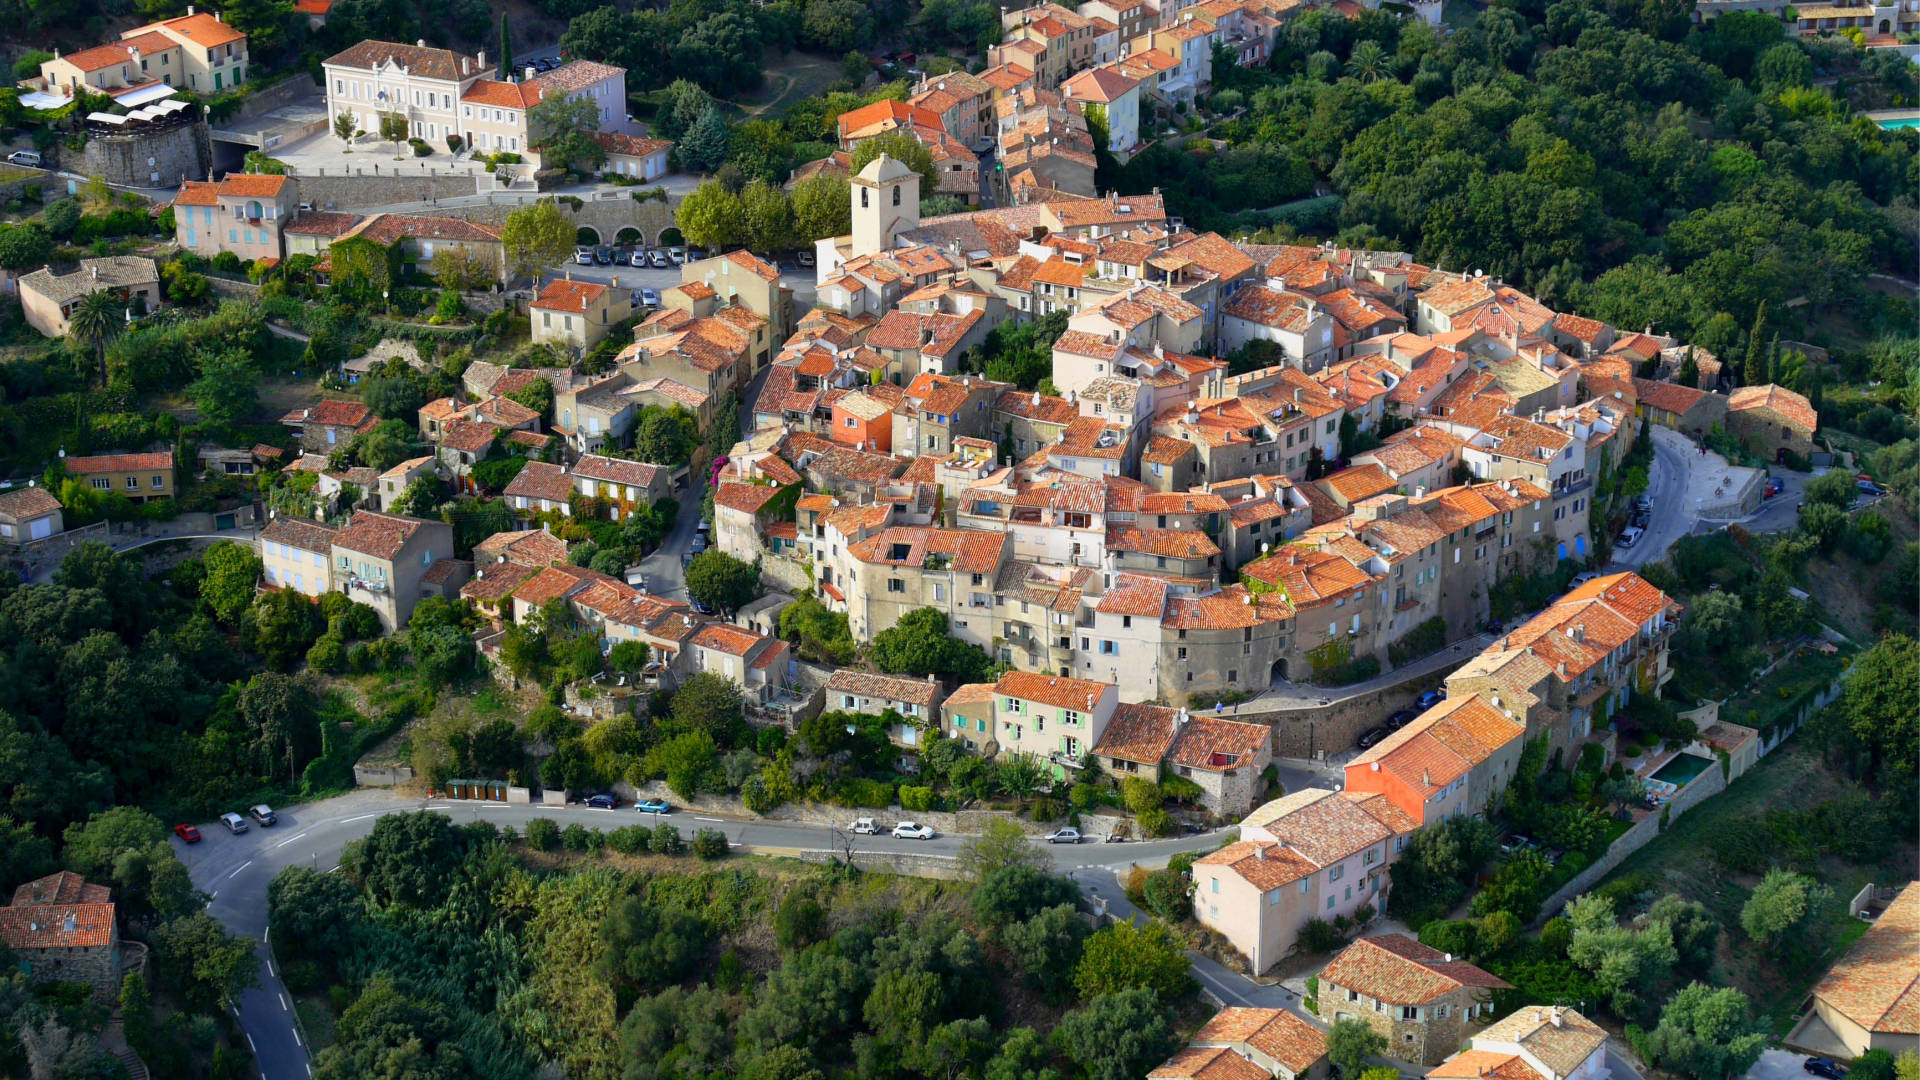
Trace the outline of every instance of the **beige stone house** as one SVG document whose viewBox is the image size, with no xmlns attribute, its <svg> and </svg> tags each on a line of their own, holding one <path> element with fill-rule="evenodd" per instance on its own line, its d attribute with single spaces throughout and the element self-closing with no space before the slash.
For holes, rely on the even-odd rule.
<svg viewBox="0 0 1920 1080">
<path fill-rule="evenodd" d="M 588 455 L 577 461 L 572 470 L 576 490 L 580 495 L 607 502 L 610 520 L 621 520 L 641 505 L 651 506 L 654 502 L 669 495 L 672 488 L 671 470 L 665 466 L 597 455 Z"/>
<path fill-rule="evenodd" d="M 1402 934 L 1387 934 L 1355 941 L 1322 970 L 1319 977 L 1320 1014 L 1330 1022 L 1351 1018 L 1365 1021 L 1388 1040 L 1387 1056 L 1419 1065 L 1437 1065 L 1457 1049 L 1482 1017 L 1489 1013 L 1492 991 L 1510 989 L 1510 984 L 1460 958 L 1438 951 Z"/>
<path fill-rule="evenodd" d="M 1328 1074 L 1326 1034 L 1303 1018 L 1285 1010 L 1237 1007 L 1222 1009 L 1190 1039 L 1188 1045 L 1148 1074 L 1148 1080 L 1318 1080 Z"/>
<path fill-rule="evenodd" d="M 225 250 L 244 261 L 282 258 L 286 253 L 281 229 L 297 216 L 299 200 L 299 184 L 292 176 L 230 173 L 217 182 L 183 182 L 174 200 L 175 240 L 182 248 L 208 258 Z"/>
<path fill-rule="evenodd" d="M 569 274 L 566 279 L 548 282 L 530 305 L 533 342 L 572 350 L 574 355 L 586 352 L 604 340 L 614 327 L 630 316 L 630 291 L 618 288 L 618 278 L 614 278 L 614 287 L 591 282 L 574 282 Z"/>
<path fill-rule="evenodd" d="M 1239 841 L 1194 862 L 1194 917 L 1225 936 L 1257 972 L 1264 972 L 1293 950 L 1304 927 L 1312 920 L 1332 921 L 1342 916 L 1364 923 L 1384 909 L 1389 880 L 1387 869 L 1418 825 L 1382 797 L 1310 787 L 1262 805 L 1242 820 Z"/>
<path fill-rule="evenodd" d="M 1805 396 L 1780 386 L 1770 384 L 1737 388 L 1727 399 L 1726 427 L 1748 450 L 1768 460 L 1783 463 L 1792 456 L 1805 460 L 1816 450 L 1813 439 L 1819 425 L 1818 414 Z"/>
<path fill-rule="evenodd" d="M 87 883 L 80 875 L 64 871 L 18 886 L 9 905 L 0 908 L 0 943 L 5 943 L 34 982 L 76 982 L 90 986 L 96 998 L 109 999 L 119 992 L 121 981 L 116 910 L 108 887 Z"/>
<path fill-rule="evenodd" d="M 56 275 L 49 266 L 17 278 L 18 291 L 27 323 L 47 337 L 63 337 L 68 331 L 68 316 L 86 297 L 103 292 L 111 294 L 129 318 L 159 309 L 162 299 L 157 268 L 152 259 L 132 255 L 82 259 L 76 272 Z"/>
<path fill-rule="evenodd" d="M 445 523 L 360 510 L 331 538 L 332 588 L 376 609 L 384 631 L 390 633 L 404 627 L 421 596 L 443 593 L 456 596 L 461 582 L 453 582 L 450 590 L 426 588 L 427 574 L 437 560 L 452 560 L 454 555 L 452 527 Z"/>
<path fill-rule="evenodd" d="M 290 589 L 316 599 L 323 593 L 332 590 L 331 570 L 333 542 L 338 530 L 320 523 L 276 515 L 258 535 L 256 545 L 262 564 L 262 583 L 271 589 Z"/>
<path fill-rule="evenodd" d="M 880 716 L 891 709 L 904 720 L 889 729 L 889 738 L 903 749 L 916 750 L 925 742 L 925 730 L 939 724 L 940 705 L 945 695 L 940 683 L 931 676 L 924 680 L 843 668 L 835 671 L 827 680 L 824 708 L 831 711 Z"/>
<path fill-rule="evenodd" d="M 1914 1003 L 1920 996 L 1920 884 L 1910 883 L 1901 887 L 1897 896 L 1813 989 L 1812 1013 L 1854 1057 L 1872 1050 L 1887 1050 L 1895 1055 L 1920 1049 L 1920 1016 L 1916 1016 Z"/>
<path fill-rule="evenodd" d="M 248 69 L 247 36 L 223 22 L 220 13 L 198 13 L 190 4 L 185 15 L 122 31 L 121 40 L 62 56 L 56 51 L 54 58 L 40 64 L 40 79 L 48 90 L 71 97 L 75 88 L 82 85 L 97 93 L 158 84 L 210 96 L 243 85 Z"/>
<path fill-rule="evenodd" d="M 1119 703 L 1117 688 L 1113 684 L 1028 672 L 1010 672 L 1001 676 L 994 686 L 994 731 L 1001 753 L 1030 754 L 1047 761 L 1057 779 L 1066 775 L 1067 769 L 1079 770 L 1082 756 L 1097 745 Z"/>
<path fill-rule="evenodd" d="M 29 484 L 0 492 L 0 546 L 13 545 L 45 539 L 64 531 L 62 504 L 44 488 Z"/>
<path fill-rule="evenodd" d="M 95 491 L 122 494 L 135 504 L 171 497 L 175 494 L 174 455 L 169 451 L 123 454 L 106 454 L 67 458 L 63 462 L 66 472 Z"/>
<path fill-rule="evenodd" d="M 1426 1074 L 1437 1080 L 1480 1080 L 1484 1077 L 1498 1077 L 1513 1080 L 1605 1080 L 1610 1074 L 1606 1054 L 1607 1031 L 1574 1010 L 1560 1005 L 1524 1007 L 1475 1034 L 1470 1045 Z"/>
<path fill-rule="evenodd" d="M 1270 726 L 1244 723 L 1177 708 L 1131 703 L 1118 705 L 1093 753 L 1111 776 L 1136 776 L 1155 783 L 1170 774 L 1195 782 L 1202 790 L 1200 804 L 1214 813 L 1240 815 L 1251 809 L 1262 782 L 1262 774 L 1272 759 Z"/>
</svg>

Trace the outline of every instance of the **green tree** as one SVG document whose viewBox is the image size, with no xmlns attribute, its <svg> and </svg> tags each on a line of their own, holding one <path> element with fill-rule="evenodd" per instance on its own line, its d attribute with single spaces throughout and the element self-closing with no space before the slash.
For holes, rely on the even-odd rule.
<svg viewBox="0 0 1920 1080">
<path fill-rule="evenodd" d="M 564 261 L 574 248 L 574 230 L 552 199 L 544 199 L 510 212 L 502 226 L 501 239 L 510 279 L 537 278 L 541 271 Z"/>
<path fill-rule="evenodd" d="M 1806 926 L 1832 898 L 1832 889 L 1806 875 L 1775 868 L 1757 885 L 1742 908 L 1740 918 L 1742 928 L 1750 938 L 1763 945 L 1774 945 L 1783 941 L 1789 933 Z"/>
<path fill-rule="evenodd" d="M 96 357 L 99 385 L 104 387 L 108 381 L 106 350 L 108 345 L 126 330 L 126 310 L 122 302 L 109 292 L 96 292 L 83 297 L 68 314 L 68 336 L 76 345 L 93 353 Z"/>
<path fill-rule="evenodd" d="M 1848 677 L 1843 681 L 1840 697 L 1828 710 L 1866 758 L 1866 772 L 1897 791 L 1910 787 L 1920 767 L 1920 643 L 1904 633 L 1888 634 L 1856 658 Z"/>
<path fill-rule="evenodd" d="M 1617 1016 L 1634 1016 L 1640 994 L 1665 980 L 1679 956 L 1673 941 L 1673 927 L 1667 922 L 1655 920 L 1640 928 L 1617 925 L 1612 899 L 1589 893 L 1576 898 L 1567 905 L 1566 916 L 1574 929 L 1566 955 L 1573 963 L 1592 973 L 1600 989 L 1609 996 L 1609 1006 Z"/>
<path fill-rule="evenodd" d="M 513 57 L 510 30 L 507 18 L 507 13 L 503 11 L 500 17 L 498 34 L 499 56 L 497 78 L 505 82 L 513 71 Z"/>
<path fill-rule="evenodd" d="M 689 677 L 673 694 L 670 708 L 673 729 L 678 732 L 696 732 L 705 734 L 717 744 L 733 743 L 743 721 L 743 705 L 739 684 L 724 676 L 710 672 L 700 672 Z"/>
<path fill-rule="evenodd" d="M 266 659 L 267 665 L 277 670 L 289 670 L 302 658 L 325 628 L 311 599 L 296 591 L 283 589 L 260 594 L 251 604 L 242 623 L 242 640 Z"/>
<path fill-rule="evenodd" d="M 197 910 L 156 926 L 150 936 L 155 965 L 163 983 L 169 985 L 188 1005 L 199 1011 L 210 1012 L 230 1005 L 240 991 L 256 984 L 258 961 L 253 942 L 232 937 L 205 910 Z"/>
<path fill-rule="evenodd" d="M 1171 1004 L 1191 993 L 1194 987 L 1184 946 L 1167 925 L 1154 921 L 1143 928 L 1131 923 L 1119 923 L 1094 933 L 1087 940 L 1074 976 L 1075 988 L 1085 1000 L 1136 988 L 1149 990 L 1163 1002 Z"/>
<path fill-rule="evenodd" d="M 350 842 L 342 852 L 341 868 L 376 904 L 427 909 L 440 905 L 457 879 L 456 869 L 465 852 L 464 842 L 445 815 L 425 811 L 387 815 L 377 820 L 368 837 Z"/>
<path fill-rule="evenodd" d="M 243 349 L 227 349 L 203 353 L 196 362 L 201 376 L 185 389 L 203 419 L 215 425 L 230 426 L 242 422 L 257 406 L 257 371 L 250 353 Z"/>
<path fill-rule="evenodd" d="M 1052 1036 L 1057 1047 L 1084 1071 L 1089 1080 L 1135 1080 L 1167 1058 L 1177 1046 L 1165 1003 L 1146 989 L 1129 989 L 1092 998 L 1086 1005 L 1063 1015 Z"/>
<path fill-rule="evenodd" d="M 709 180 L 683 198 L 675 213 L 676 224 L 688 243 L 714 250 L 738 248 L 748 233 L 745 206 L 741 199 L 717 180 Z"/>
<path fill-rule="evenodd" d="M 437 247 L 429 266 L 435 281 L 443 287 L 461 292 L 481 291 L 495 283 L 497 271 L 492 261 L 477 249 L 458 245 L 442 245 Z"/>
<path fill-rule="evenodd" d="M 725 120 L 718 107 L 710 103 L 701 115 L 687 130 L 676 149 L 682 163 L 689 168 L 704 173 L 715 173 L 726 163 L 730 140 L 730 133 Z"/>
<path fill-rule="evenodd" d="M 373 976 L 339 1018 L 335 1032 L 335 1043 L 314 1056 L 314 1080 L 360 1080 L 367 1077 L 382 1080 L 456 1080 L 473 1074 L 448 1005 L 431 995 L 405 993 L 388 973 Z"/>
<path fill-rule="evenodd" d="M 895 131 L 872 137 L 861 142 L 852 152 L 849 170 L 856 176 L 870 163 L 884 154 L 909 166 L 921 176 L 920 191 L 930 196 L 936 189 L 938 176 L 930 151 L 914 136 L 905 132 Z"/>
<path fill-rule="evenodd" d="M 1347 1080 L 1358 1080 L 1366 1072 L 1368 1059 L 1382 1054 L 1389 1048 L 1385 1037 L 1364 1020 L 1353 1018 L 1343 1018 L 1335 1021 L 1328 1030 L 1326 1038 L 1328 1060 L 1335 1065 L 1341 1077 Z"/>
<path fill-rule="evenodd" d="M 844 177 L 833 175 L 822 175 L 805 179 L 795 186 L 791 199 L 796 237 L 805 242 L 846 235 L 851 232 L 850 182 Z"/>
<path fill-rule="evenodd" d="M 715 549 L 709 549 L 692 558 L 686 570 L 686 583 L 689 596 L 728 615 L 751 603 L 759 594 L 759 570 L 755 565 L 744 562 Z"/>
<path fill-rule="evenodd" d="M 669 787 L 683 800 L 690 800 L 702 791 L 716 789 L 719 775 L 719 754 L 714 739 L 703 730 L 673 736 L 649 751 L 646 761 L 649 773 L 664 777 Z"/>
<path fill-rule="evenodd" d="M 1054 1002 L 1066 1001 L 1073 994 L 1075 978 L 1089 932 L 1086 922 L 1072 903 L 1062 903 L 1043 909 L 1024 921 L 1006 926 L 1001 935 L 1003 943 L 1027 984 Z"/>
<path fill-rule="evenodd" d="M 949 635 L 947 615 L 933 608 L 918 608 L 900 617 L 895 624 L 876 634 L 869 654 L 882 671 L 921 676 L 929 674 L 951 676 L 964 681 L 978 681 L 986 677 L 991 665 L 984 653 L 976 646 L 957 640 Z"/>
<path fill-rule="evenodd" d="M 964 849 L 965 869 L 978 881 L 969 896 L 969 905 L 978 922 L 991 930 L 1026 920 L 1045 910 L 1060 905 L 1075 906 L 1081 898 L 1079 887 L 1071 880 L 1045 872 L 1034 844 L 1015 825 L 1011 831 L 1001 829 L 988 844 L 985 836 L 977 837 Z M 1013 824 L 996 818 L 988 827 Z"/>
<path fill-rule="evenodd" d="M 997 818 L 985 824 L 980 834 L 968 840 L 962 847 L 957 860 L 958 867 L 964 876 L 984 885 L 1000 872 L 1013 868 L 1024 868 L 1035 871 L 1046 865 L 1045 857 L 1017 824 L 1009 820 Z"/>
<path fill-rule="evenodd" d="M 605 161 L 605 150 L 583 132 L 597 130 L 599 125 L 598 105 L 591 97 L 552 95 L 526 110 L 531 143 L 542 155 L 543 165 L 560 168 L 572 168 L 581 164 L 596 166 Z"/>
<path fill-rule="evenodd" d="M 752 251 L 775 252 L 789 250 L 795 243 L 795 221 L 793 208 L 788 196 L 779 186 L 757 178 L 747 185 L 740 196 L 747 242 Z"/>
<path fill-rule="evenodd" d="M 335 116 L 332 125 L 332 131 L 335 137 L 346 143 L 350 144 L 363 133 L 360 128 L 355 114 L 349 111 L 343 111 Z"/>
<path fill-rule="evenodd" d="M 365 919 L 365 908 L 360 894 L 354 883 L 342 876 L 295 866 L 280 870 L 268 887 L 269 919 L 283 956 L 293 952 L 327 963 L 336 962 L 354 950 L 357 930 Z"/>
<path fill-rule="evenodd" d="M 200 587 L 201 598 L 219 621 L 229 626 L 235 625 L 254 600 L 263 564 L 251 546 L 223 541 L 210 545 L 202 559 L 205 571 Z"/>
<path fill-rule="evenodd" d="M 25 271 L 39 268 L 50 259 L 55 241 L 38 223 L 22 224 L 0 224 L 0 267 L 15 271 Z"/>
<path fill-rule="evenodd" d="M 1748 1015 L 1748 999 L 1734 988 L 1714 989 L 1696 982 L 1675 993 L 1662 1011 L 1658 1025 L 1650 1031 L 1629 1028 L 1629 1040 L 1648 1063 L 1694 1080 L 1722 1080 L 1745 1073 L 1756 1062 L 1769 1036 L 1755 1027 Z"/>
</svg>

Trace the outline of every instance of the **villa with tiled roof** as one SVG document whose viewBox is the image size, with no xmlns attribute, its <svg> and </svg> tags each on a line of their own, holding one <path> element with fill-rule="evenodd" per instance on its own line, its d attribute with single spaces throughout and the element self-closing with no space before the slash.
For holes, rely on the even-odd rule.
<svg viewBox="0 0 1920 1080">
<path fill-rule="evenodd" d="M 1188 1045 L 1148 1074 L 1148 1080 L 1318 1080 L 1328 1074 L 1326 1033 L 1298 1015 L 1283 1009 L 1235 1007 L 1223 1009 L 1189 1039 Z"/>
<path fill-rule="evenodd" d="M 1362 1020 L 1387 1039 L 1387 1056 L 1419 1065 L 1437 1065 L 1456 1050 L 1490 1008 L 1492 991 L 1512 988 L 1508 983 L 1464 960 L 1431 948 L 1401 933 L 1359 939 L 1343 951 L 1319 973 L 1320 1014 L 1331 1022 L 1352 1018 Z"/>
<path fill-rule="evenodd" d="M 1814 987 L 1812 1013 L 1854 1057 L 1872 1050 L 1912 1052 L 1920 1041 L 1920 883 L 1906 883 L 1861 936 Z"/>
</svg>

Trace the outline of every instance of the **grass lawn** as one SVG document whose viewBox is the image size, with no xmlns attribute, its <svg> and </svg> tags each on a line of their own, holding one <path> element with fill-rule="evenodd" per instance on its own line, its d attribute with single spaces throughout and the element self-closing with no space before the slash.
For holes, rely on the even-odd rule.
<svg viewBox="0 0 1920 1080">
<path fill-rule="evenodd" d="M 1749 996 L 1754 1013 L 1768 1018 L 1778 1034 L 1790 1029 L 1798 1008 L 1816 981 L 1867 925 L 1846 915 L 1845 903 L 1868 882 L 1890 883 L 1911 880 L 1915 852 L 1913 838 L 1904 838 L 1883 864 L 1856 864 L 1832 855 L 1823 855 L 1810 871 L 1833 890 L 1834 899 L 1820 922 L 1817 944 L 1800 957 L 1785 959 L 1755 946 L 1739 928 L 1739 913 L 1759 878 L 1725 870 L 1714 860 L 1710 838 L 1729 823 L 1756 822 L 1771 809 L 1804 809 L 1836 798 L 1856 785 L 1829 768 L 1814 749 L 1797 739 L 1789 741 L 1718 795 L 1692 810 L 1609 875 L 1608 882 L 1629 874 L 1648 874 L 1655 894 L 1673 892 L 1701 903 L 1720 921 L 1723 931 L 1710 984 L 1737 987 Z"/>
<path fill-rule="evenodd" d="M 840 60 L 796 52 L 765 68 L 765 81 L 759 90 L 742 96 L 738 102 L 748 115 L 775 114 L 781 109 L 798 101 L 823 94 L 828 86 L 842 79 Z"/>
<path fill-rule="evenodd" d="M 310 1056 L 335 1043 L 335 1019 L 330 1008 L 321 995 L 296 995 L 294 999 L 295 1010 L 309 1043 L 308 1049 Z"/>
</svg>

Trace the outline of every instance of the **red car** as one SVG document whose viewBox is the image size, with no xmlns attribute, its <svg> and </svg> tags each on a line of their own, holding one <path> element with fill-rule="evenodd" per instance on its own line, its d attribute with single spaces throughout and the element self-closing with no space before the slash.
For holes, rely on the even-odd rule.
<svg viewBox="0 0 1920 1080">
<path fill-rule="evenodd" d="M 188 844 L 200 842 L 201 837 L 200 831 L 192 824 L 179 824 L 173 827 L 174 834 Z"/>
</svg>

